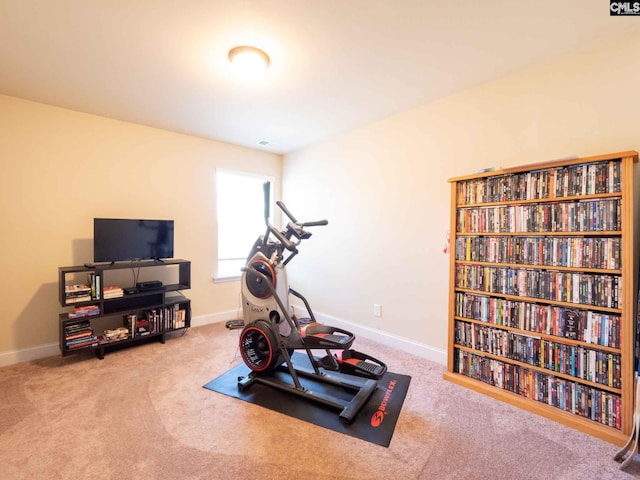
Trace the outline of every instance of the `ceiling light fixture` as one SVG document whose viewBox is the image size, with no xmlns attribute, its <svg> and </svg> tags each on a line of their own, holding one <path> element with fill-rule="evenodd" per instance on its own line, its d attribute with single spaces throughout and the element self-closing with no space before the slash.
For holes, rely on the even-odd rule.
<svg viewBox="0 0 640 480">
<path fill-rule="evenodd" d="M 229 59 L 235 72 L 243 78 L 254 78 L 265 73 L 270 63 L 270 58 L 264 51 L 252 46 L 239 46 L 231 49 L 228 54 Z"/>
</svg>

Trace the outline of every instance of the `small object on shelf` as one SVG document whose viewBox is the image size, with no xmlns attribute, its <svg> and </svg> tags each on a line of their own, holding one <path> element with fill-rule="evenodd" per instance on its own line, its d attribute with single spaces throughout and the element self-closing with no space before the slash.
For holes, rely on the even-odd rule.
<svg viewBox="0 0 640 480">
<path fill-rule="evenodd" d="M 129 330 L 123 327 L 119 327 L 119 328 L 111 330 L 105 330 L 103 333 L 103 338 L 104 342 L 113 342 L 123 340 L 129 338 Z"/>
<path fill-rule="evenodd" d="M 122 288 L 118 286 L 112 285 L 108 286 L 103 287 L 103 295 L 104 299 L 121 298 L 124 294 L 124 292 Z"/>
<path fill-rule="evenodd" d="M 146 281 L 144 282 L 138 282 L 136 285 L 137 290 L 140 291 L 148 291 L 162 289 L 164 284 L 160 281 Z"/>
<path fill-rule="evenodd" d="M 91 287 L 86 284 L 75 284 L 73 285 L 65 285 L 65 299 L 66 303 L 78 303 L 92 300 L 91 291 Z"/>
<path fill-rule="evenodd" d="M 492 172 L 497 170 L 501 170 L 502 167 L 495 167 L 491 166 L 493 167 L 488 167 L 480 169 L 474 170 L 473 173 L 476 174 L 484 173 L 488 172 Z"/>
</svg>

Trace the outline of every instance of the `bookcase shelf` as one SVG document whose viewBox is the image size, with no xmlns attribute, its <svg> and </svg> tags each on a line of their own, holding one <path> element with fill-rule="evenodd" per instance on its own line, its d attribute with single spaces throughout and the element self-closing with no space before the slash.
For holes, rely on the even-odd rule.
<svg viewBox="0 0 640 480">
<path fill-rule="evenodd" d="M 616 444 L 623 445 L 633 428 L 635 303 L 637 287 L 637 250 L 634 238 L 634 164 L 638 162 L 638 152 L 631 151 L 548 162 L 449 179 L 451 186 L 451 239 L 448 362 L 445 379 L 526 409 Z"/>
<path fill-rule="evenodd" d="M 143 261 L 63 267 L 59 267 L 59 300 L 62 307 L 73 307 L 72 312 L 59 313 L 60 349 L 62 357 L 84 351 L 94 351 L 101 360 L 106 352 L 154 341 L 164 343 L 169 333 L 189 329 L 191 321 L 191 301 L 180 292 L 190 288 L 190 260 L 172 259 L 159 262 Z M 133 271 L 135 279 L 142 269 L 148 269 L 169 279 L 157 288 L 146 290 L 137 290 L 135 282 L 130 286 L 115 285 L 106 285 L 112 282 L 110 276 L 129 269 Z"/>
</svg>

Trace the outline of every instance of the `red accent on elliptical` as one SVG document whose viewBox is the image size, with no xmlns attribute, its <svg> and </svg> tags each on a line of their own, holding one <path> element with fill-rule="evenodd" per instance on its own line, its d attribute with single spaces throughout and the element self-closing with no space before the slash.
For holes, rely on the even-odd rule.
<svg viewBox="0 0 640 480">
<path fill-rule="evenodd" d="M 273 346 L 267 334 L 262 330 L 258 328 L 254 327 L 247 327 L 241 334 L 239 341 L 240 349 L 242 355 L 246 365 L 252 370 L 257 372 L 261 372 L 269 368 L 271 362 L 273 357 Z M 246 354 L 243 348 L 242 342 L 246 334 L 252 331 L 256 331 L 262 336 L 269 346 L 269 355 L 267 361 L 264 362 L 264 366 L 258 367 L 252 362 L 248 361 L 245 357 Z"/>
<path fill-rule="evenodd" d="M 274 290 L 275 290 L 277 281 L 275 272 L 273 268 L 269 262 L 261 258 L 257 258 L 252 262 L 252 266 L 258 270 L 254 265 L 258 263 L 264 265 L 268 269 L 268 273 L 260 272 L 271 278 L 270 279 Z M 259 296 L 257 298 L 266 299 L 272 296 L 271 289 L 263 296 Z"/>
</svg>

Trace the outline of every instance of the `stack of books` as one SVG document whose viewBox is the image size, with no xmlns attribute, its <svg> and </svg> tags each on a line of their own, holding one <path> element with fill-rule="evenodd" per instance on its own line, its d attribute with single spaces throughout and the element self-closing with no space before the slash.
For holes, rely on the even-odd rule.
<svg viewBox="0 0 640 480">
<path fill-rule="evenodd" d="M 100 309 L 98 305 L 90 305 L 88 306 L 75 307 L 73 312 L 69 313 L 69 318 L 71 319 L 89 316 L 98 315 L 100 314 Z"/>
<path fill-rule="evenodd" d="M 124 293 L 122 288 L 118 286 L 112 285 L 110 286 L 105 286 L 103 289 L 104 300 L 116 298 L 123 297 Z"/>
<path fill-rule="evenodd" d="M 82 321 L 80 322 L 67 324 L 65 327 L 65 344 L 67 349 L 71 350 L 75 350 L 88 347 L 95 346 L 98 344 L 98 340 L 91 327 L 89 321 Z"/>
<path fill-rule="evenodd" d="M 86 284 L 77 284 L 73 285 L 65 285 L 65 300 L 66 304 L 83 302 L 92 300 L 91 293 L 91 287 Z"/>
<path fill-rule="evenodd" d="M 103 342 L 106 343 L 115 342 L 121 340 L 127 339 L 129 337 L 129 333 L 127 328 L 122 327 L 117 329 L 109 330 L 105 330 L 103 334 Z"/>
</svg>

